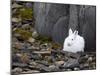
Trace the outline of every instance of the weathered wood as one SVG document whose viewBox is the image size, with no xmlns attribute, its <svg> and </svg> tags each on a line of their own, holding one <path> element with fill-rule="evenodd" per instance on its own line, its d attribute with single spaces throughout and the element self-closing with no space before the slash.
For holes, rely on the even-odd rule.
<svg viewBox="0 0 100 75">
<path fill-rule="evenodd" d="M 78 15 L 77 6 L 75 5 L 70 5 L 69 13 L 70 11 L 69 18 L 70 16 L 69 20 L 69 24 L 68 29 L 72 28 L 73 32 L 74 31 L 77 29 L 78 25 Z"/>
</svg>

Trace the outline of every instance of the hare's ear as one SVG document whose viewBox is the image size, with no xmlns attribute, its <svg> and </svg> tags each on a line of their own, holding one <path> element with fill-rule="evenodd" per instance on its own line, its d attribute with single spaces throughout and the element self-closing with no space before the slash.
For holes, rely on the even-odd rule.
<svg viewBox="0 0 100 75">
<path fill-rule="evenodd" d="M 69 30 L 69 34 L 70 36 L 73 32 L 71 28 Z"/>
<path fill-rule="evenodd" d="M 75 30 L 74 33 L 76 35 L 78 35 L 78 31 Z"/>
</svg>

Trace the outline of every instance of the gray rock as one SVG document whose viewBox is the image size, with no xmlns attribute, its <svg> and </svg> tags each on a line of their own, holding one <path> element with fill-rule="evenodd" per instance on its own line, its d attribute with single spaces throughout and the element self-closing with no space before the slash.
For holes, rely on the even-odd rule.
<svg viewBox="0 0 100 75">
<path fill-rule="evenodd" d="M 15 37 L 12 38 L 12 43 L 17 42 L 18 42 L 17 38 Z"/>
<path fill-rule="evenodd" d="M 55 64 L 57 66 L 61 66 L 66 62 L 64 61 L 56 61 Z"/>
<path fill-rule="evenodd" d="M 36 30 L 33 30 L 32 36 L 33 38 L 37 38 L 39 35 Z"/>
<path fill-rule="evenodd" d="M 54 63 L 56 60 L 57 59 L 52 56 L 45 56 L 44 60 L 50 62 L 50 63 Z"/>
<path fill-rule="evenodd" d="M 80 64 L 80 69 L 83 70 L 88 70 L 89 68 L 89 64 L 87 63 L 83 63 L 85 64 Z"/>
<path fill-rule="evenodd" d="M 30 67 L 26 68 L 23 68 L 23 71 L 27 71 L 32 70 L 28 68 Z"/>
<path fill-rule="evenodd" d="M 28 64 L 32 65 L 37 65 L 37 63 L 33 61 Z"/>
<path fill-rule="evenodd" d="M 55 71 L 59 71 L 60 70 L 58 66 L 52 65 L 49 66 L 50 71 L 55 72 Z"/>
<path fill-rule="evenodd" d="M 33 53 L 38 54 L 46 55 L 50 55 L 51 53 L 51 51 L 33 51 Z"/>
<path fill-rule="evenodd" d="M 29 70 L 31 71 L 25 71 L 20 73 L 23 74 L 29 74 L 36 73 L 40 73 L 40 71 L 36 70 Z"/>
<path fill-rule="evenodd" d="M 22 72 L 22 68 L 17 67 L 15 68 L 11 71 L 13 75 L 14 74 L 16 75 Z"/>
<path fill-rule="evenodd" d="M 17 42 L 16 41 L 13 45 L 14 48 L 19 49 L 24 49 L 24 43 Z"/>
<path fill-rule="evenodd" d="M 79 59 L 80 55 L 76 53 L 69 52 L 65 51 L 62 51 L 63 54 L 68 57 L 76 59 Z"/>
<path fill-rule="evenodd" d="M 11 21 L 16 23 L 21 22 L 21 19 L 19 18 L 12 18 Z"/>
<path fill-rule="evenodd" d="M 94 61 L 92 64 L 91 62 L 92 68 L 92 69 L 96 69 L 96 63 Z"/>
<path fill-rule="evenodd" d="M 13 3 L 12 6 L 12 8 L 21 8 L 23 6 L 16 3 Z"/>
<path fill-rule="evenodd" d="M 79 63 L 83 63 L 87 62 L 87 61 L 89 57 L 90 56 L 86 54 L 86 55 L 79 58 Z"/>
<path fill-rule="evenodd" d="M 51 65 L 47 62 L 49 61 L 40 60 L 42 61 L 37 61 L 35 62 L 43 65 L 47 66 Z"/>
<path fill-rule="evenodd" d="M 17 9 L 12 9 L 12 15 L 16 13 L 17 11 Z"/>
<path fill-rule="evenodd" d="M 37 64 L 39 65 L 35 67 L 40 70 L 42 72 L 50 72 L 51 71 L 50 68 L 44 65 L 40 64 Z"/>
<path fill-rule="evenodd" d="M 80 69 L 76 67 L 75 66 L 74 71 L 76 71 L 80 70 Z"/>
<path fill-rule="evenodd" d="M 30 46 L 27 48 L 33 51 L 40 51 L 40 48 L 37 46 L 31 45 L 33 46 Z"/>
<path fill-rule="evenodd" d="M 63 67 L 66 68 L 70 68 L 79 67 L 79 63 L 77 59 L 71 59 L 71 58 L 66 62 L 64 63 Z"/>
<path fill-rule="evenodd" d="M 31 57 L 30 58 L 34 60 L 38 60 L 42 59 L 42 56 L 39 54 L 33 54 L 35 53 L 31 54 Z"/>
<path fill-rule="evenodd" d="M 94 61 L 93 60 L 92 56 L 91 58 L 90 56 L 87 61 L 90 62 Z"/>
<path fill-rule="evenodd" d="M 35 42 L 35 39 L 31 37 L 28 39 L 28 42 L 33 43 Z"/>
<path fill-rule="evenodd" d="M 66 69 L 66 71 L 72 71 L 72 69 Z"/>
<path fill-rule="evenodd" d="M 16 37 L 21 37 L 21 35 L 22 34 L 16 33 L 12 35 Z M 15 28 L 12 30 L 15 31 L 17 29 Z"/>
<path fill-rule="evenodd" d="M 45 44 L 41 44 L 40 47 L 42 49 L 47 49 L 48 47 L 48 43 L 43 43 Z"/>
<path fill-rule="evenodd" d="M 14 62 L 12 64 L 13 67 L 21 67 L 22 68 L 23 67 L 27 67 L 28 65 L 24 63 L 20 63 Z"/>
<path fill-rule="evenodd" d="M 90 64 L 86 63 L 84 65 L 85 69 L 87 67 L 89 67 L 89 65 Z"/>
<path fill-rule="evenodd" d="M 23 24 L 22 27 L 24 29 L 31 27 L 30 26 L 30 24 Z"/>
</svg>

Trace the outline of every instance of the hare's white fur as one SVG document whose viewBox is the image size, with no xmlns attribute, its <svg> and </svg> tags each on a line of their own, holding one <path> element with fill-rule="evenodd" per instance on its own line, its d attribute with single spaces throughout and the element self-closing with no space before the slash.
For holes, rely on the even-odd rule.
<svg viewBox="0 0 100 75">
<path fill-rule="evenodd" d="M 85 42 L 84 38 L 82 36 L 78 35 L 78 31 L 75 30 L 74 33 L 70 27 L 69 32 L 69 36 L 66 38 L 65 39 L 63 47 L 64 52 L 65 51 L 77 53 L 75 52 L 84 52 L 84 48 Z"/>
</svg>

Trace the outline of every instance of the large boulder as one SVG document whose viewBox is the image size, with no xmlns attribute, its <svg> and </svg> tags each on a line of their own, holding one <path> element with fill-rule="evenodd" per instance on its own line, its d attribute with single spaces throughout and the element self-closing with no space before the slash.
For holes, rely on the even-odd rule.
<svg viewBox="0 0 100 75">
<path fill-rule="evenodd" d="M 62 46 L 64 42 L 64 39 L 68 36 L 68 32 L 69 28 L 72 28 L 73 32 L 75 30 L 77 30 L 79 31 L 79 35 L 83 36 L 85 39 L 85 50 L 88 51 L 95 51 L 96 49 L 96 8 L 95 6 L 83 5 L 77 5 L 61 4 L 49 3 L 45 3 L 35 2 L 34 5 L 34 13 L 35 23 L 35 27 L 38 33 L 42 35 L 50 37 L 56 42 L 61 44 Z"/>
</svg>

